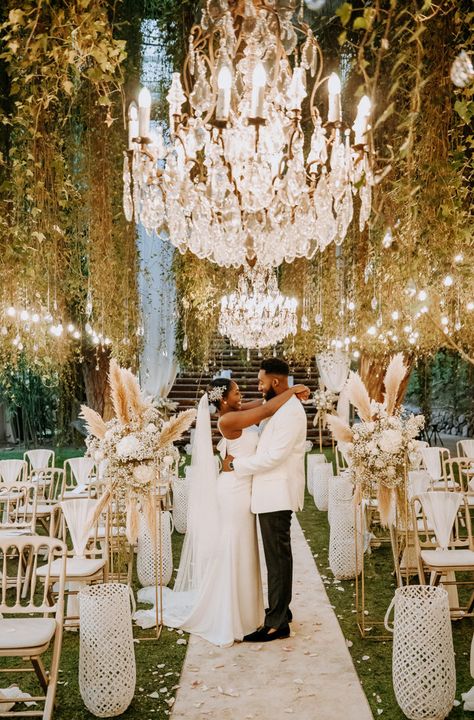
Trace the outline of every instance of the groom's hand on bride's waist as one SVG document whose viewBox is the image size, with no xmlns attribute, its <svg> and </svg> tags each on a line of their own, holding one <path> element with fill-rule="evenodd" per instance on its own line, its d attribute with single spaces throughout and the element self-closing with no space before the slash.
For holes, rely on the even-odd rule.
<svg viewBox="0 0 474 720">
<path fill-rule="evenodd" d="M 230 467 L 230 463 L 234 460 L 234 456 L 230 455 L 227 455 L 222 462 L 222 471 L 225 472 L 231 472 L 234 468 Z"/>
</svg>

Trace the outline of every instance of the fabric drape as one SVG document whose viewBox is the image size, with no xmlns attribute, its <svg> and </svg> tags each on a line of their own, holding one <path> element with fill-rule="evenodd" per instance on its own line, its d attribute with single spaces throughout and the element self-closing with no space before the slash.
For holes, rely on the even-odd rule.
<svg viewBox="0 0 474 720">
<path fill-rule="evenodd" d="M 164 236 L 146 232 L 142 225 L 138 227 L 138 246 L 140 261 L 138 283 L 142 315 L 143 331 L 143 349 L 140 360 L 140 374 L 141 386 L 145 394 L 154 398 L 167 397 L 174 382 L 178 370 L 175 355 L 176 313 L 176 290 L 172 268 L 173 248 Z"/>
</svg>

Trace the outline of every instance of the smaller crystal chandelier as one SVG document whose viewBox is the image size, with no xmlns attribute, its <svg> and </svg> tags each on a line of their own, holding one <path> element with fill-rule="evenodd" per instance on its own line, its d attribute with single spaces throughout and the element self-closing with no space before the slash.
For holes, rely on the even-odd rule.
<svg viewBox="0 0 474 720">
<path fill-rule="evenodd" d="M 221 309 L 219 321 L 219 332 L 224 336 L 228 337 L 234 345 L 249 349 L 260 349 L 273 346 L 291 334 L 295 334 L 297 330 L 296 299 L 284 296 L 279 291 L 275 272 L 271 269 L 257 266 L 253 268 L 248 268 L 240 275 L 237 290 L 221 299 Z"/>
</svg>

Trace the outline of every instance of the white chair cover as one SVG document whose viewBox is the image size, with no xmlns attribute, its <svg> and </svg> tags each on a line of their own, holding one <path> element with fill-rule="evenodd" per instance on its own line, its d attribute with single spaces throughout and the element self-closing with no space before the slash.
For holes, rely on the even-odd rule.
<svg viewBox="0 0 474 720">
<path fill-rule="evenodd" d="M 71 472 L 75 479 L 78 486 L 83 487 L 89 484 L 90 480 L 90 475 L 95 464 L 95 462 L 92 458 L 84 457 L 79 457 L 77 458 L 71 458 L 68 462 L 70 466 Z"/>
<path fill-rule="evenodd" d="M 26 464 L 23 460 L 15 459 L 7 459 L 5 460 L 0 460 L 0 480 L 1 480 L 7 483 L 11 483 L 15 482 L 20 479 L 21 474 L 26 468 Z"/>
<path fill-rule="evenodd" d="M 75 555 L 78 557 L 84 557 L 85 551 L 90 535 L 91 530 L 97 520 L 98 516 L 105 506 L 109 498 L 108 493 L 104 493 L 100 499 L 81 498 L 62 501 L 60 504 L 71 538 Z"/>
<path fill-rule="evenodd" d="M 442 470 L 440 448 L 436 447 L 421 447 L 420 450 L 426 469 L 433 481 L 438 481 L 442 479 Z"/>
<path fill-rule="evenodd" d="M 36 449 L 25 452 L 25 460 L 28 460 L 33 470 L 39 469 L 43 469 L 49 466 L 51 458 L 54 458 L 54 453 L 52 450 L 44 449 Z"/>
<path fill-rule="evenodd" d="M 335 393 L 341 392 L 347 379 L 350 367 L 350 360 L 347 352 L 340 350 L 330 351 L 322 353 L 316 355 L 316 363 L 320 377 L 327 389 Z"/>
<path fill-rule="evenodd" d="M 429 490 L 431 481 L 430 474 L 425 470 L 408 471 L 408 485 L 407 487 L 408 497 L 409 502 L 412 497 L 425 493 Z"/>
<path fill-rule="evenodd" d="M 474 458 L 474 439 L 465 439 L 467 440 L 462 440 L 460 444 L 467 458 Z"/>
<path fill-rule="evenodd" d="M 445 492 L 444 491 L 423 493 L 419 495 L 424 511 L 427 517 L 429 527 L 433 529 L 438 543 L 441 549 L 446 550 L 448 546 L 454 521 L 463 497 L 461 493 Z"/>
</svg>

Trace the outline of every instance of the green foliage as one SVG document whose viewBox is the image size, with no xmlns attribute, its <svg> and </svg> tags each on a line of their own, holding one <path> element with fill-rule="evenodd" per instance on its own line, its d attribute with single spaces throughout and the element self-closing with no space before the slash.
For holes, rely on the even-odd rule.
<svg viewBox="0 0 474 720">
<path fill-rule="evenodd" d="M 26 445 L 35 445 L 43 441 L 50 441 L 53 436 L 56 423 L 56 416 L 59 378 L 57 374 L 46 376 L 29 367 L 23 355 L 17 365 L 5 367 L 0 378 L 0 402 L 4 402 L 9 412 L 11 422 L 17 438 Z"/>
<path fill-rule="evenodd" d="M 15 0 L 4 3 L 3 42 L 0 54 L 0 73 L 7 90 L 0 109 L 1 138 L 0 263 L 4 304 L 33 308 L 40 313 L 50 312 L 56 322 L 75 322 L 80 328 L 89 320 L 98 333 L 110 338 L 117 354 L 132 363 L 136 353 L 135 330 L 137 326 L 134 232 L 126 225 L 121 208 L 121 155 L 124 139 L 122 93 L 126 41 L 116 21 L 115 3 L 104 0 L 77 0 L 65 5 L 49 1 L 28 0 L 18 8 Z M 42 342 L 32 333 L 26 333 L 19 347 L 11 342 L 22 329 L 13 322 L 4 323 L 2 350 L 13 361 L 22 352 L 30 363 L 41 361 L 46 370 L 67 363 L 73 353 L 80 357 L 81 345 L 70 338 L 59 342 L 45 331 L 38 333 Z M 92 300 L 92 312 L 85 317 L 87 300 Z"/>
</svg>

